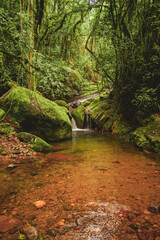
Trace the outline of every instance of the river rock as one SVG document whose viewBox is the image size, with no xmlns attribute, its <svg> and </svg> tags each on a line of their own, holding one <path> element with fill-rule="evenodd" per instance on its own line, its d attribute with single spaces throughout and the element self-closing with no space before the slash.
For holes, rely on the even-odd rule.
<svg viewBox="0 0 160 240">
<path fill-rule="evenodd" d="M 49 152 L 53 151 L 53 147 L 42 139 L 38 137 L 35 135 L 28 133 L 24 132 L 20 132 L 19 134 L 18 132 L 18 136 L 21 141 L 24 141 L 31 144 L 30 148 L 35 151 L 38 152 Z"/>
<path fill-rule="evenodd" d="M 12 121 L 18 126 L 20 130 L 34 134 L 41 138 L 45 140 L 52 141 L 57 141 L 67 139 L 72 137 L 72 129 L 71 122 L 67 113 L 68 110 L 66 108 L 59 106 L 55 103 L 43 97 L 41 94 L 22 87 L 15 87 L 6 95 L 1 98 L 0 103 L 0 107 L 7 112 L 7 115 L 11 121 Z"/>
<path fill-rule="evenodd" d="M 32 226 L 27 227 L 29 226 L 25 227 L 24 230 L 24 231 L 26 235 L 29 240 L 37 240 L 38 238 L 38 233 L 36 228 Z"/>
<path fill-rule="evenodd" d="M 46 205 L 46 202 L 44 200 L 41 200 L 34 202 L 34 204 L 37 208 L 41 208 Z"/>
<path fill-rule="evenodd" d="M 85 112 L 85 108 L 84 104 L 81 104 L 80 106 L 76 108 L 72 111 L 72 115 L 76 122 L 78 128 L 83 128 L 84 124 Z"/>
<path fill-rule="evenodd" d="M 160 213 L 160 204 L 150 204 L 152 205 L 148 206 L 147 210 L 153 213 Z"/>
<path fill-rule="evenodd" d="M 0 218 L 0 232 L 3 233 L 4 233 L 16 227 L 20 224 L 20 221 L 17 219 L 10 216 L 1 215 Z"/>
</svg>

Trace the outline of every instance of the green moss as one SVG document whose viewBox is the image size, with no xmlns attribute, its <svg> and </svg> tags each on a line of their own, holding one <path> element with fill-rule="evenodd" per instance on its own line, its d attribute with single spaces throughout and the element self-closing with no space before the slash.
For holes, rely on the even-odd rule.
<svg viewBox="0 0 160 240">
<path fill-rule="evenodd" d="M 72 134 L 72 128 L 71 123 L 69 117 L 67 113 L 68 110 L 66 108 L 59 106 L 55 103 L 45 98 L 41 95 L 30 90 L 22 87 L 15 87 L 2 101 L 1 99 L 0 104 L 4 110 L 8 111 L 8 117 L 14 122 L 18 123 L 23 131 L 29 132 L 34 134 L 46 140 L 51 141 L 57 141 L 65 139 L 71 138 Z"/>
<path fill-rule="evenodd" d="M 108 128 L 107 124 L 106 124 L 109 119 L 111 118 L 112 114 L 111 108 L 110 107 L 107 102 L 108 101 L 101 101 L 99 100 L 101 99 L 97 98 L 89 105 L 90 109 L 90 113 L 91 121 L 92 125 L 96 124 L 99 128 L 104 129 Z"/>
<path fill-rule="evenodd" d="M 85 108 L 84 104 L 81 104 L 81 105 L 72 111 L 72 115 L 76 122 L 78 128 L 83 128 L 85 115 Z"/>
<path fill-rule="evenodd" d="M 5 111 L 2 109 L 0 109 L 0 121 L 2 121 L 5 114 Z"/>
<path fill-rule="evenodd" d="M 113 118 L 112 118 L 108 119 L 108 120 L 104 125 L 104 130 L 107 131 L 111 131 L 112 127 L 114 121 Z"/>
<path fill-rule="evenodd" d="M 127 133 L 131 132 L 131 128 L 126 121 L 124 121 L 122 116 L 118 115 L 120 116 L 117 116 L 116 120 L 114 120 L 112 127 L 112 133 L 115 134 L 119 135 L 120 136 L 126 135 Z"/>
<path fill-rule="evenodd" d="M 131 141 L 135 143 L 138 147 L 156 152 L 160 152 L 160 117 L 157 115 L 153 115 L 145 122 L 147 122 L 149 123 L 145 126 L 140 127 L 133 132 L 131 133 L 130 137 Z"/>
<path fill-rule="evenodd" d="M 57 105 L 62 106 L 68 109 L 69 109 L 69 107 L 67 103 L 63 100 L 57 100 L 55 101 L 54 101 Z"/>
<path fill-rule="evenodd" d="M 19 134 L 18 132 L 18 136 L 21 141 L 24 141 L 31 144 L 30 149 L 31 149 L 38 152 L 49 152 L 53 151 L 53 147 L 49 144 L 40 138 L 32 134 L 24 132 L 20 132 Z"/>
<path fill-rule="evenodd" d="M 8 123 L 1 123 L 0 126 L 0 134 L 5 134 L 9 136 L 9 134 L 15 132 L 14 128 Z"/>
</svg>

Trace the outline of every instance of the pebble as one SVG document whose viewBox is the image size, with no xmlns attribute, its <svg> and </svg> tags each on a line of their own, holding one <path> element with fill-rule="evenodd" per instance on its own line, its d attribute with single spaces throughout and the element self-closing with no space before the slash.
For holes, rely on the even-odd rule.
<svg viewBox="0 0 160 240">
<path fill-rule="evenodd" d="M 46 205 L 46 202 L 44 200 L 41 200 L 34 202 L 34 204 L 37 208 L 41 208 Z"/>
<path fill-rule="evenodd" d="M 24 231 L 26 235 L 29 240 L 37 240 L 38 238 L 38 233 L 35 227 L 31 226 L 30 227 L 26 226 L 28 227 L 24 228 Z"/>
<path fill-rule="evenodd" d="M 57 230 L 49 230 L 47 231 L 47 235 L 49 235 L 55 237 L 56 237 L 57 233 L 58 233 Z"/>
<path fill-rule="evenodd" d="M 160 213 L 160 204 L 152 204 L 146 209 L 149 211 L 153 213 Z"/>
<path fill-rule="evenodd" d="M 11 164 L 7 166 L 8 169 L 12 169 L 17 167 L 17 165 L 13 164 Z"/>
</svg>

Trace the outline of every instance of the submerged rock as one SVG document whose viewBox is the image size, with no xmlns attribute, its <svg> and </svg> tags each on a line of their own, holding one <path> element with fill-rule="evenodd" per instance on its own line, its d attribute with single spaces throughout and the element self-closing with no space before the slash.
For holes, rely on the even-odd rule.
<svg viewBox="0 0 160 240">
<path fill-rule="evenodd" d="M 150 204 L 152 205 L 148 206 L 147 210 L 153 213 L 160 213 L 160 204 Z"/>
<path fill-rule="evenodd" d="M 67 114 L 67 109 L 63 107 L 59 106 L 55 103 L 45 98 L 41 95 L 28 89 L 21 87 L 14 87 L 8 94 L 1 98 L 0 105 L 4 110 L 8 111 L 7 116 L 23 130 L 29 132 L 49 141 L 57 141 L 65 139 L 71 138 L 72 134 L 72 128 L 70 120 Z"/>
<path fill-rule="evenodd" d="M 38 238 L 38 233 L 36 228 L 32 226 L 27 227 L 29 226 L 25 227 L 24 230 L 24 231 L 26 235 L 29 240 L 37 240 Z"/>
<path fill-rule="evenodd" d="M 21 141 L 24 141 L 31 144 L 30 148 L 35 151 L 40 152 L 49 152 L 53 151 L 53 147 L 42 139 L 32 134 L 24 132 L 20 132 L 19 134 L 18 132 L 18 136 Z"/>
<path fill-rule="evenodd" d="M 20 224 L 20 221 L 17 219 L 10 216 L 1 215 L 0 218 L 0 232 L 3 233 L 4 233 L 16 227 Z"/>
<path fill-rule="evenodd" d="M 34 204 L 37 208 L 41 208 L 46 205 L 46 202 L 44 200 L 41 200 L 34 202 Z"/>
</svg>

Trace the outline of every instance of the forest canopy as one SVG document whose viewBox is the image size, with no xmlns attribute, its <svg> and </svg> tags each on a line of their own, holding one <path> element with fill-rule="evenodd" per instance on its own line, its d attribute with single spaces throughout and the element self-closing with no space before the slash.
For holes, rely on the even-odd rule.
<svg viewBox="0 0 160 240">
<path fill-rule="evenodd" d="M 159 0 L 101 0 L 97 1 L 93 0 L 88 1 L 84 0 L 53 0 L 21 0 L 17 1 L 13 0 L 0 0 L 0 74 L 1 96 L 8 88 L 8 82 L 15 82 L 20 85 L 35 91 L 38 90 L 46 97 L 53 100 L 60 99 L 69 100 L 73 95 L 80 94 L 85 90 L 92 90 L 96 86 L 97 91 L 104 91 L 110 87 L 112 90 L 113 100 L 116 111 L 123 114 L 127 120 L 134 119 L 145 116 L 153 112 L 159 111 L 160 105 L 160 5 Z"/>
</svg>

